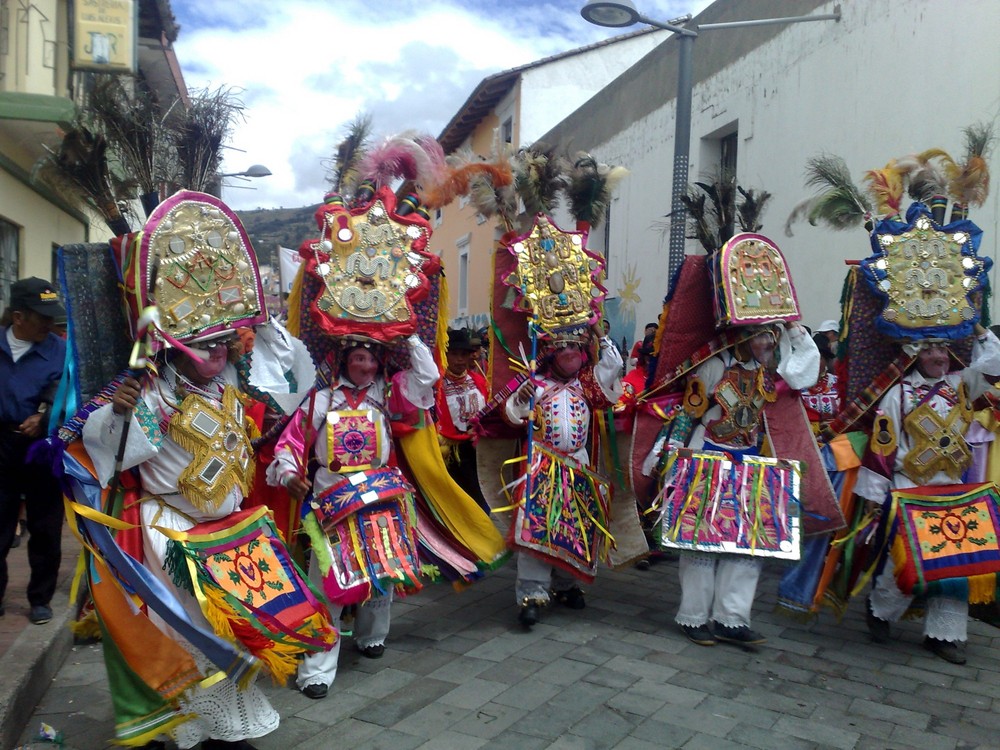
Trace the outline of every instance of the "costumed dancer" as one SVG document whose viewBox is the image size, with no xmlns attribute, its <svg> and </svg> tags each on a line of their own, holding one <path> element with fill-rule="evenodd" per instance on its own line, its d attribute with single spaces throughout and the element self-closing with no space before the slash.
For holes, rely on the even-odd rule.
<svg viewBox="0 0 1000 750">
<path fill-rule="evenodd" d="M 428 349 L 415 334 L 406 339 L 412 368 L 397 372 L 388 382 L 382 371 L 385 354 L 379 341 L 350 337 L 343 342 L 336 380 L 318 392 L 296 413 L 278 441 L 268 478 L 285 486 L 296 501 L 301 502 L 311 488 L 314 494 L 304 525 L 312 544 L 310 576 L 325 588 L 339 618 L 345 604 L 359 604 L 352 635 L 361 654 L 369 658 L 381 658 L 389 632 L 393 587 L 397 584 L 419 589 L 419 568 L 411 526 L 413 513 L 410 487 L 393 461 L 390 422 L 395 417 L 432 407 L 438 370 Z M 307 656 L 299 667 L 296 682 L 305 696 L 316 699 L 325 697 L 336 675 L 340 643 L 331 650 Z M 319 463 L 312 481 L 305 470 L 310 455 Z"/>
<path fill-rule="evenodd" d="M 514 425 L 528 427 L 525 473 L 516 489 L 517 502 L 511 529 L 511 542 L 519 553 L 515 596 L 520 609 L 518 619 L 528 629 L 538 621 L 540 608 L 550 603 L 550 590 L 557 602 L 576 610 L 585 607 L 584 594 L 575 579 L 591 583 L 608 544 L 610 490 L 607 480 L 595 471 L 587 450 L 593 409 L 610 407 L 620 394 L 621 357 L 609 337 L 598 338 L 601 353 L 591 372 L 583 371 L 593 342 L 587 326 L 598 321 L 597 306 L 604 292 L 596 280 L 603 266 L 586 249 L 586 232 L 563 232 L 545 214 L 538 214 L 530 233 L 511 239 L 507 248 L 517 259 L 517 272 L 504 280 L 519 291 L 522 305 L 533 313 L 529 328 L 538 357 L 537 371 L 505 402 L 505 417 Z"/>
<path fill-rule="evenodd" d="M 442 453 L 449 473 L 459 486 L 488 513 L 489 509 L 480 487 L 476 458 L 473 419 L 486 405 L 488 398 L 488 386 L 485 378 L 478 369 L 472 368 L 482 344 L 481 340 L 468 329 L 448 330 L 448 340 L 445 371 L 437 389 L 436 404 L 437 424 Z"/>
<path fill-rule="evenodd" d="M 277 728 L 280 716 L 252 682 L 258 667 L 265 666 L 278 683 L 287 679 L 302 652 L 330 649 L 338 638 L 328 613 L 291 560 L 265 510 L 240 511 L 241 504 L 252 483 L 254 464 L 250 442 L 257 434 L 243 407 L 245 386 L 232 363 L 241 350 L 234 328 L 263 321 L 263 295 L 255 258 L 239 219 L 217 197 L 182 190 L 153 210 L 142 232 L 115 239 L 137 337 L 146 329 L 150 351 L 171 347 L 142 363 L 138 339 L 130 366 L 150 369 L 141 379 L 139 369 L 115 383 L 109 396 L 98 397 L 82 428 L 85 456 L 70 445 L 64 461 L 81 527 L 98 554 L 91 559 L 91 590 L 102 625 L 119 742 L 139 744 L 167 731 L 181 748 L 253 748 L 249 741 Z M 130 502 L 123 504 L 117 492 L 132 481 L 122 472 L 134 467 L 139 478 Z M 101 487 L 111 485 L 105 507 L 87 469 L 88 460 Z M 128 538 L 136 527 L 142 535 L 137 544 Z M 255 354 L 263 359 L 268 351 L 262 345 Z M 291 362 L 271 366 L 290 369 Z M 116 540 L 108 527 L 120 530 Z"/>
<path fill-rule="evenodd" d="M 679 567 L 682 596 L 676 619 L 686 636 L 697 645 L 714 646 L 719 639 L 749 648 L 766 640 L 751 628 L 751 610 L 764 557 L 799 560 L 800 536 L 844 525 L 824 472 L 811 471 L 799 481 L 801 463 L 822 466 L 797 391 L 816 384 L 820 353 L 799 320 L 798 304 L 784 258 L 772 240 L 753 232 L 760 227 L 751 211 L 739 211 L 745 232 L 727 238 L 723 222 L 708 231 L 705 215 L 695 212 L 693 219 L 710 257 L 688 256 L 673 285 L 660 325 L 657 367 L 646 402 L 657 406 L 659 433 L 650 430 L 650 414 L 640 408 L 636 420 L 632 465 L 657 480 L 653 507 L 660 509 L 659 525 L 662 546 L 682 550 Z M 669 399 L 670 390 L 686 375 L 685 391 Z M 740 190 L 749 204 L 754 192 Z M 799 521 L 799 503 L 804 503 L 802 526 Z M 646 454 L 651 434 L 658 435 Z"/>
<path fill-rule="evenodd" d="M 536 144 L 494 164 L 469 164 L 470 169 L 483 170 L 472 178 L 470 195 L 481 215 L 500 218 L 506 230 L 494 255 L 494 282 L 492 291 L 489 370 L 492 398 L 477 418 L 477 461 L 484 494 L 501 524 L 509 524 L 509 540 L 518 554 L 518 579 L 515 590 L 519 621 L 528 628 L 538 621 L 540 608 L 549 602 L 552 588 L 558 601 L 578 609 L 586 605 L 577 581 L 592 581 L 599 561 L 612 561 L 615 542 L 629 563 L 647 551 L 631 494 L 623 495 L 621 514 L 607 478 L 595 467 L 602 454 L 589 454 L 588 445 L 606 445 L 615 438 L 608 412 L 620 392 L 618 376 L 623 363 L 613 343 L 588 327 L 596 325 L 605 291 L 599 282 L 604 262 L 586 249 L 587 232 L 602 219 L 614 185 L 628 172 L 599 163 L 588 154 L 579 153 L 571 170 L 549 145 Z M 562 231 L 550 217 L 557 195 L 566 191 L 578 232 Z M 495 481 L 503 470 L 523 462 L 524 473 L 504 487 Z M 516 190 L 497 180 L 503 169 L 516 173 Z M 523 201 L 525 214 L 518 216 L 518 200 Z"/>
<path fill-rule="evenodd" d="M 957 164 L 940 148 L 892 160 L 883 168 L 865 173 L 873 201 L 851 184 L 845 163 L 823 173 L 845 175 L 830 187 L 839 194 L 854 194 L 855 222 L 833 221 L 814 211 L 816 217 L 838 227 L 865 224 L 873 252 L 848 279 L 848 406 L 826 431 L 834 434 L 874 413 L 870 440 L 855 490 L 859 498 L 852 537 L 875 538 L 863 546 L 845 539 L 853 565 L 841 565 L 837 594 L 843 599 L 862 590 L 872 575 L 876 578 L 866 606 L 867 623 L 875 642 L 887 642 L 891 623 L 904 615 L 915 597 L 925 597 L 924 646 L 948 662 L 965 663 L 968 605 L 995 602 L 998 561 L 987 541 L 996 535 L 997 486 L 986 480 L 986 448 L 995 436 L 973 419 L 972 400 L 988 391 L 1000 365 L 996 337 L 980 325 L 991 260 L 977 256 L 982 231 L 967 218 L 968 205 L 981 205 L 989 191 L 985 154 L 993 134 L 988 126 L 967 127 L 965 161 Z M 903 214 L 902 201 L 906 189 L 915 201 Z M 944 223 L 950 195 L 952 202 L 951 221 Z M 812 200 L 818 205 L 826 203 L 822 194 Z"/>
<path fill-rule="evenodd" d="M 333 192 L 315 214 L 322 238 L 304 242 L 299 251 L 305 260 L 290 297 L 289 328 L 302 337 L 316 361 L 328 360 L 333 371 L 288 427 L 279 442 L 269 482 L 286 484 L 297 497 L 312 489 L 312 496 L 302 503 L 303 526 L 312 544 L 311 576 L 320 581 L 334 606 L 361 605 L 354 628 L 355 644 L 371 659 L 382 655 L 390 623 L 389 610 L 394 587 L 416 592 L 423 576 L 464 586 L 507 558 L 502 537 L 484 511 L 447 474 L 429 410 L 440 369 L 428 344 L 436 349 L 444 342 L 439 309 L 447 304 L 439 259 L 426 250 L 431 231 L 427 213 L 414 193 L 399 201 L 388 185 L 398 177 L 417 182 L 417 190 L 439 182 L 447 172 L 439 144 L 429 136 L 402 135 L 391 138 L 361 159 L 355 172 L 365 179 L 354 189 L 351 201 Z M 336 652 L 303 661 L 296 682 L 312 699 L 325 696 L 336 675 Z M 317 461 L 311 480 L 310 456 Z"/>
<path fill-rule="evenodd" d="M 911 204 L 904 219 L 897 215 L 877 222 L 870 241 L 875 254 L 861 263 L 864 276 L 884 304 L 874 324 L 882 334 L 904 342 L 903 351 L 915 360 L 911 369 L 879 399 L 868 453 L 855 490 L 860 497 L 882 505 L 882 531 L 888 539 L 869 599 L 867 621 L 875 642 L 888 641 L 890 625 L 909 609 L 914 593 L 927 595 L 923 644 L 936 655 L 955 664 L 965 663 L 969 603 L 988 603 L 996 599 L 995 580 L 1000 561 L 981 546 L 997 529 L 986 509 L 997 512 L 997 486 L 985 482 L 985 461 L 976 461 L 976 445 L 995 439 L 973 419 L 971 403 L 991 388 L 986 378 L 1000 377 L 1000 341 L 978 322 L 991 259 L 976 256 L 983 232 L 965 216 L 966 197 L 951 184 L 955 204 L 951 223 L 943 223 L 947 201 L 943 184 L 930 196 L 914 192 L 929 160 L 918 157 L 909 178 L 911 195 L 928 201 Z M 914 276 L 934 280 L 932 285 L 911 282 Z M 960 358 L 953 351 L 964 343 Z"/>
</svg>

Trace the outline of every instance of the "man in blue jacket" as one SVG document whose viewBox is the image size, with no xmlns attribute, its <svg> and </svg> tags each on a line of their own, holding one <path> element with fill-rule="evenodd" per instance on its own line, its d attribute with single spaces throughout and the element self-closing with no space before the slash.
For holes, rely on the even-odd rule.
<svg viewBox="0 0 1000 750">
<path fill-rule="evenodd" d="M 33 276 L 18 281 L 11 286 L 11 301 L 0 322 L 0 478 L 0 617 L 4 614 L 3 596 L 8 582 L 7 555 L 16 534 L 20 504 L 24 501 L 29 539 L 27 549 L 31 573 L 27 589 L 31 623 L 44 624 L 53 618 L 50 603 L 55 590 L 61 558 L 62 498 L 58 483 L 48 470 L 25 464 L 29 446 L 47 433 L 48 415 L 63 368 L 66 343 L 51 330 L 67 315 L 51 283 Z"/>
</svg>

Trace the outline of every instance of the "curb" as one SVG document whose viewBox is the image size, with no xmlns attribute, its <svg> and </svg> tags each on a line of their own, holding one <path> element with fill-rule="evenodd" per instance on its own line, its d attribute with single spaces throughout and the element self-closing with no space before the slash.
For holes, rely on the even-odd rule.
<svg viewBox="0 0 1000 750">
<path fill-rule="evenodd" d="M 64 587 L 59 587 L 52 601 L 53 619 L 45 625 L 28 624 L 0 660 L 0 673 L 4 676 L 0 683 L 0 748 L 11 748 L 15 747 L 43 696 L 72 648 L 73 635 L 69 628 L 72 613 Z"/>
</svg>

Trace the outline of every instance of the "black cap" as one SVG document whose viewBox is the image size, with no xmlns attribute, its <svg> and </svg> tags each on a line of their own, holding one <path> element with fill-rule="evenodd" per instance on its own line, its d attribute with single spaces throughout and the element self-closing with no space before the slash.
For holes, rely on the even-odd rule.
<svg viewBox="0 0 1000 750">
<path fill-rule="evenodd" d="M 473 351 L 481 346 L 481 341 L 470 329 L 462 328 L 460 329 L 452 329 L 448 331 L 448 349 L 460 351 Z"/>
<path fill-rule="evenodd" d="M 51 283 L 43 279 L 35 277 L 29 277 L 15 282 L 11 287 L 11 300 L 10 307 L 14 310 L 30 310 L 44 316 L 52 318 L 66 318 L 66 310 L 60 302 L 57 294 Z"/>
</svg>

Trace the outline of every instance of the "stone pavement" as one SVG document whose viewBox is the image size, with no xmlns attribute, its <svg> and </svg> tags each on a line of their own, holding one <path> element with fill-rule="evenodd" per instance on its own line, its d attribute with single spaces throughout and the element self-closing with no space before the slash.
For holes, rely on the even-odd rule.
<svg viewBox="0 0 1000 750">
<path fill-rule="evenodd" d="M 25 594 L 30 572 L 27 560 L 28 536 L 24 538 L 20 546 L 9 551 L 7 559 L 9 580 L 4 599 L 6 614 L 0 618 L 0 707 L 0 748 L 6 749 L 13 746 L 35 707 L 44 694 L 50 680 L 62 666 L 71 645 L 72 637 L 66 625 L 70 615 L 68 596 L 73 573 L 81 546 L 65 523 L 62 538 L 62 554 L 57 589 L 52 601 L 53 620 L 43 625 L 32 625 L 28 619 L 29 607 Z"/>
<path fill-rule="evenodd" d="M 393 605 L 394 620 L 386 655 L 380 660 L 363 659 L 346 643 L 338 677 L 326 700 L 312 701 L 291 688 L 264 687 L 283 717 L 279 730 L 253 742 L 261 750 L 346 747 L 362 749 L 613 748 L 620 750 L 762 748 L 919 748 L 923 750 L 1000 747 L 1000 629 L 970 621 L 969 666 L 948 665 L 922 649 L 919 625 L 909 622 L 894 628 L 894 641 L 883 648 L 870 643 L 858 601 L 839 626 L 828 613 L 809 627 L 772 614 L 779 566 L 769 566 L 760 582 L 754 625 L 770 639 L 756 654 L 723 643 L 710 649 L 686 642 L 672 621 L 679 594 L 674 563 L 662 562 L 648 570 L 603 571 L 589 591 L 587 609 L 577 612 L 558 608 L 543 612 L 543 621 L 528 634 L 516 626 L 512 592 L 514 569 L 512 564 L 459 595 L 440 585 Z M 42 720 L 64 733 L 66 750 L 97 750 L 112 736 L 111 706 L 99 646 L 74 647 L 29 720 L 20 741 L 27 744 Z"/>
</svg>

